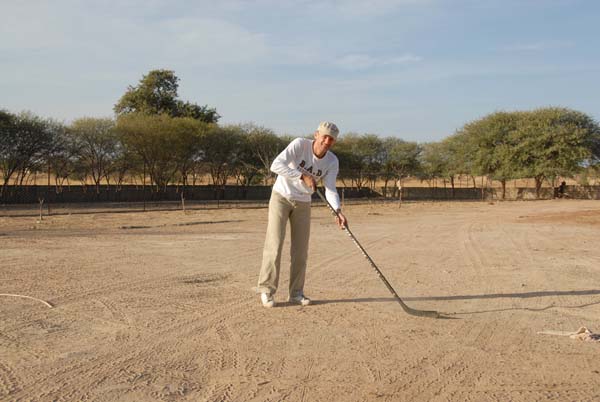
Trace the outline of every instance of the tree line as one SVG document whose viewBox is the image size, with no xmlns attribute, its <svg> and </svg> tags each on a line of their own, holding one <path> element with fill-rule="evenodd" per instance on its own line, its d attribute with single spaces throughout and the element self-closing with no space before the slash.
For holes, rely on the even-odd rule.
<svg viewBox="0 0 600 402">
<path fill-rule="evenodd" d="M 133 180 L 141 183 L 145 176 L 158 192 L 169 184 L 197 184 L 201 177 L 209 176 L 212 185 L 221 186 L 233 177 L 238 185 L 249 185 L 267 182 L 270 176 L 268 169 L 274 156 L 283 149 L 287 140 L 274 134 L 271 130 L 253 125 L 220 126 L 212 123 L 204 123 L 192 118 L 134 113 L 123 116 L 116 120 L 108 118 L 81 118 L 67 126 L 29 113 L 12 114 L 0 111 L 0 166 L 4 191 L 10 182 L 20 185 L 30 185 L 33 173 L 46 173 L 52 177 L 57 188 L 71 182 L 92 183 L 98 191 L 101 183 L 119 186 Z"/>
<path fill-rule="evenodd" d="M 143 182 L 147 176 L 155 191 L 160 191 L 170 184 L 195 185 L 204 177 L 209 177 L 211 185 L 222 186 L 232 181 L 241 186 L 272 183 L 273 178 L 269 168 L 274 158 L 291 140 L 290 136 L 276 134 L 273 130 L 253 124 L 218 125 L 219 116 L 215 109 L 179 100 L 177 96 L 178 78 L 170 70 L 153 70 L 142 78 L 137 86 L 130 86 L 114 107 L 115 118 L 80 118 L 68 125 L 27 112 L 15 113 L 0 109 L 0 169 L 3 181 L 0 197 L 11 182 L 21 186 L 31 184 L 33 174 L 43 172 L 53 177 L 57 189 L 70 182 L 93 183 L 97 192 L 101 183 L 118 186 L 131 181 Z M 453 188 L 458 177 L 471 177 L 474 187 L 476 175 L 502 183 L 503 195 L 508 180 L 533 177 L 538 195 L 544 180 L 554 186 L 559 177 L 572 177 L 584 171 L 598 171 L 600 164 L 600 127 L 592 118 L 583 113 L 566 108 L 549 107 L 529 111 L 495 112 L 467 124 L 442 141 L 422 144 L 393 137 L 381 137 L 375 134 L 346 133 L 337 141 L 334 150 L 340 161 L 340 179 L 345 186 L 374 188 L 376 182 L 384 182 L 384 190 L 407 177 L 414 177 L 434 185 L 437 180 L 442 180 Z"/>
</svg>

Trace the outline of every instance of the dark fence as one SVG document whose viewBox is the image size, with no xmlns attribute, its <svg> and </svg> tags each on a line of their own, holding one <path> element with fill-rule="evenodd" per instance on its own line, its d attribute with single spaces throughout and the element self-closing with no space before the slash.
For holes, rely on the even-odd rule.
<svg viewBox="0 0 600 402">
<path fill-rule="evenodd" d="M 408 201 L 427 200 L 478 200 L 482 199 L 482 190 L 475 188 L 446 188 L 412 187 L 402 187 L 402 200 Z M 485 190 L 484 192 L 484 198 L 485 196 Z"/>
<path fill-rule="evenodd" d="M 119 203 L 130 202 L 181 201 L 182 197 L 187 201 L 231 201 L 235 200 L 254 201 L 269 200 L 272 186 L 228 186 L 222 187 L 208 186 L 168 186 L 159 190 L 150 186 L 145 187 L 132 185 L 125 185 L 120 187 L 103 185 L 98 187 L 76 185 L 78 186 L 66 186 L 61 189 L 51 186 L 7 186 L 0 196 L 0 204 L 30 204 L 42 201 L 47 204 L 113 202 Z M 350 198 L 378 197 L 380 195 L 366 188 L 358 189 L 344 189 L 344 196 Z M 342 189 L 339 189 L 341 195 Z"/>
<path fill-rule="evenodd" d="M 405 187 L 402 188 L 402 200 L 409 201 L 444 200 L 485 200 L 489 201 L 498 200 L 523 200 L 546 199 L 560 198 L 583 199 L 600 199 L 600 186 L 590 186 L 568 185 L 561 194 L 558 188 L 552 188 L 544 187 L 540 189 L 539 199 L 534 188 L 525 188 L 507 187 L 503 198 L 502 188 L 453 188 Z M 398 189 L 390 188 L 385 189 L 381 188 L 381 194 L 387 194 L 387 198 L 399 198 L 399 193 Z"/>
<path fill-rule="evenodd" d="M 0 204 L 30 204 L 42 201 L 47 204 L 85 203 L 108 202 L 118 203 L 137 202 L 181 201 L 182 196 L 187 201 L 262 201 L 270 199 L 271 186 L 228 186 L 222 187 L 208 186 L 168 186 L 157 191 L 155 187 L 128 185 L 118 187 L 102 185 L 98 187 L 76 185 L 78 186 L 66 186 L 61 189 L 54 186 L 7 186 L 0 195 Z M 502 200 L 502 191 L 498 188 L 463 188 L 403 187 L 401 197 L 402 201 L 453 200 Z M 367 188 L 338 187 L 338 192 L 346 199 L 374 198 L 399 199 L 400 194 L 397 188 L 379 188 L 377 192 Z M 564 198 L 587 199 L 600 199 L 600 186 L 565 186 Z M 506 188 L 505 200 L 521 200 L 536 199 L 535 188 Z M 552 199 L 558 195 L 556 189 L 541 188 L 540 199 Z"/>
</svg>

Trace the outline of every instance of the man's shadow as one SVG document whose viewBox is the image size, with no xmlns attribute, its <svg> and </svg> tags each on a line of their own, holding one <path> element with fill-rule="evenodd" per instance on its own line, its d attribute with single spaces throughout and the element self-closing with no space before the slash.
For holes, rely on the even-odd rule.
<svg viewBox="0 0 600 402">
<path fill-rule="evenodd" d="M 600 290 L 574 290 L 570 291 L 543 291 L 519 293 L 504 293 L 484 294 L 466 295 L 444 296 L 401 297 L 404 302 L 421 301 L 442 301 L 500 299 L 522 299 L 537 298 L 555 296 L 575 296 L 600 295 Z M 548 306 L 539 308 L 517 307 L 477 311 L 464 311 L 444 314 L 473 314 L 514 310 L 543 311 L 552 308 L 581 308 L 597 304 L 600 304 L 600 300 L 594 302 L 577 305 L 559 305 L 552 303 Z M 315 305 L 319 305 L 341 303 L 365 303 L 388 302 L 396 302 L 397 300 L 392 297 L 376 297 L 374 298 L 333 299 L 323 300 L 313 300 L 311 304 Z"/>
</svg>

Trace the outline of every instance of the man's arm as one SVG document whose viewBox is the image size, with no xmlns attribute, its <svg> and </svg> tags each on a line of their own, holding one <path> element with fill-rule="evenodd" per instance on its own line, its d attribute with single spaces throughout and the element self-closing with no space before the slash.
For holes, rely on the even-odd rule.
<svg viewBox="0 0 600 402">
<path fill-rule="evenodd" d="M 337 214 L 336 220 L 341 229 L 346 227 L 348 223 L 346 218 L 341 210 L 340 200 L 339 195 L 336 188 L 336 181 L 339 168 L 337 160 L 335 166 L 327 173 L 323 179 L 323 181 L 325 188 L 325 196 L 333 208 L 336 210 Z"/>
<path fill-rule="evenodd" d="M 300 139 L 295 139 L 275 158 L 270 168 L 271 171 L 277 174 L 290 178 L 297 178 L 302 181 L 307 188 L 312 190 L 312 192 L 316 191 L 317 184 L 312 175 L 304 174 L 299 170 L 288 167 L 290 162 L 297 161 L 297 157 L 301 152 L 301 148 L 302 144 Z"/>
<path fill-rule="evenodd" d="M 317 190 L 317 185 L 316 181 L 313 176 L 304 174 L 302 174 L 301 177 L 301 179 L 304 183 L 306 187 L 311 189 L 313 193 Z"/>
<path fill-rule="evenodd" d="M 295 160 L 300 151 L 300 139 L 294 139 L 273 161 L 270 170 L 278 175 L 284 176 L 290 178 L 296 178 L 300 179 L 302 177 L 302 173 L 298 170 L 289 167 L 289 163 Z"/>
</svg>

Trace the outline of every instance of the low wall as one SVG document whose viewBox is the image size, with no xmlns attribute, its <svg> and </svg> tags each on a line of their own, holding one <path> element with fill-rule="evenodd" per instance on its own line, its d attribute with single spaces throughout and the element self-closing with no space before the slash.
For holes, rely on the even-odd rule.
<svg viewBox="0 0 600 402">
<path fill-rule="evenodd" d="M 95 186 L 79 186 L 68 186 L 58 189 L 54 186 L 8 186 L 0 197 L 0 204 L 27 204 L 38 203 L 42 198 L 46 204 L 101 202 L 125 202 L 180 201 L 182 191 L 186 200 L 193 201 L 244 200 L 268 200 L 271 193 L 272 186 L 227 186 L 223 187 L 205 186 L 168 186 L 159 192 L 153 187 L 148 186 L 144 188 L 140 186 L 128 185 L 118 187 L 104 185 L 99 187 L 97 191 Z M 344 196 L 350 198 L 376 197 L 380 196 L 367 189 L 340 189 L 340 193 L 344 190 Z"/>
<path fill-rule="evenodd" d="M 600 199 L 600 186 L 566 186 L 564 194 L 560 195 L 557 188 L 541 188 L 538 199 L 535 188 L 523 188 L 507 187 L 503 198 L 501 188 L 456 188 L 454 190 L 450 187 L 444 188 L 414 187 L 402 187 L 402 200 L 409 201 L 434 200 L 503 200 L 523 200 L 550 199 L 562 197 L 576 199 Z M 398 188 L 380 188 L 381 194 L 387 194 L 387 198 L 398 198 Z"/>
<path fill-rule="evenodd" d="M 58 189 L 54 186 L 8 186 L 0 196 L 0 204 L 29 204 L 38 203 L 40 199 L 49 204 L 101 202 L 125 202 L 180 201 L 183 190 L 185 200 L 194 201 L 244 200 L 251 201 L 269 200 L 272 186 L 227 186 L 220 188 L 212 186 L 168 186 L 160 192 L 149 186 L 142 188 L 141 186 L 129 185 L 119 187 L 102 185 L 97 189 L 93 186 L 79 186 L 68 186 Z M 451 200 L 502 200 L 502 192 L 500 188 L 456 188 L 402 187 L 402 201 Z M 346 198 L 381 198 L 383 194 L 387 194 L 387 199 L 398 199 L 398 188 L 378 188 L 376 192 L 366 188 L 358 189 L 340 186 L 337 191 Z M 566 186 L 564 197 L 578 199 L 600 199 L 600 186 Z M 537 200 L 535 189 L 507 187 L 504 200 Z M 558 194 L 556 189 L 542 187 L 539 199 L 552 199 Z"/>
<path fill-rule="evenodd" d="M 415 200 L 453 200 L 451 199 L 460 200 L 482 200 L 482 193 L 481 189 L 473 188 L 439 188 L 417 187 L 404 187 L 402 190 L 402 199 L 406 201 Z"/>
<path fill-rule="evenodd" d="M 580 186 L 570 185 L 565 187 L 564 193 L 560 194 L 558 188 L 541 188 L 539 199 L 567 198 L 578 199 L 600 199 L 600 186 Z M 521 188 L 507 187 L 505 197 L 506 200 L 532 200 L 537 199 L 535 188 Z M 499 188 L 495 188 L 489 192 L 489 198 L 498 200 L 502 199 L 502 190 Z"/>
</svg>

